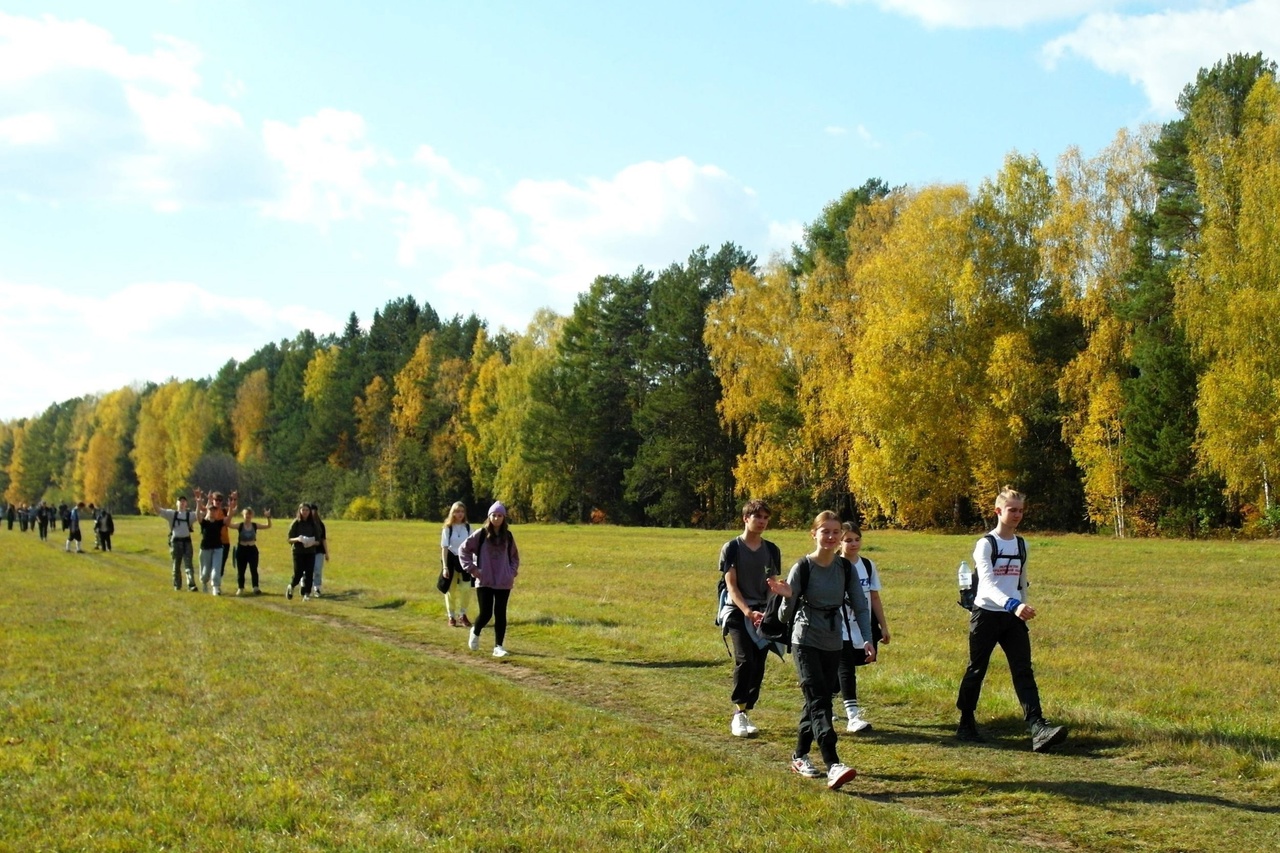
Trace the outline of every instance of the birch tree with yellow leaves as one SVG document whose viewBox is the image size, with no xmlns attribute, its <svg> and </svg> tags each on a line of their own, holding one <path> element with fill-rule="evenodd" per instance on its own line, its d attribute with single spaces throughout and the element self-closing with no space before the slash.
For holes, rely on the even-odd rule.
<svg viewBox="0 0 1280 853">
<path fill-rule="evenodd" d="M 1199 432 L 1198 450 L 1202 464 L 1224 477 L 1228 490 L 1269 510 L 1274 504 L 1275 479 L 1280 467 L 1280 289 L 1280 158 L 1280 89 L 1272 72 L 1258 77 L 1240 111 L 1220 90 L 1205 90 L 1191 109 L 1190 157 L 1204 214 L 1199 237 L 1175 275 L 1178 313 L 1193 349 L 1203 365 L 1198 388 Z"/>
<path fill-rule="evenodd" d="M 1132 328 L 1115 311 L 1127 294 L 1126 275 L 1133 265 L 1135 216 L 1149 214 L 1156 203 L 1155 185 L 1147 171 L 1151 134 L 1121 131 L 1109 146 L 1093 158 L 1085 159 L 1077 148 L 1070 148 L 1059 160 L 1051 214 L 1041 231 L 1045 265 L 1061 294 L 1065 310 L 1080 321 L 1086 344 L 1063 370 L 1057 384 L 1064 406 L 1062 434 L 1083 474 L 1086 508 L 1090 521 L 1110 527 L 1119 538 L 1127 534 L 1131 486 L 1126 469 L 1125 400 L 1123 384 L 1131 368 Z"/>
</svg>

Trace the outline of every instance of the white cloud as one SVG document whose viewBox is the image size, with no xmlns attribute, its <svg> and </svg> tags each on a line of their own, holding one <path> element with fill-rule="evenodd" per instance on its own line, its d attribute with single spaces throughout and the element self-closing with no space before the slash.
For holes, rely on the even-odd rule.
<svg viewBox="0 0 1280 853">
<path fill-rule="evenodd" d="M 80 296 L 53 287 L 0 280 L 0 332 L 10 364 L 24 368 L 9 371 L 0 387 L 0 419 L 37 415 L 53 400 L 108 391 L 138 382 L 163 381 L 170 377 L 195 378 L 213 375 L 229 358 L 244 359 L 269 341 L 294 336 L 305 327 L 318 334 L 341 331 L 342 322 L 314 309 L 297 305 L 282 305 L 258 298 L 229 299 L 190 282 L 140 282 L 100 296 Z M 56 387 L 50 385 L 50 377 L 56 377 Z M 50 347 L 51 339 L 62 343 Z"/>
<path fill-rule="evenodd" d="M 381 203 L 368 174 L 371 170 L 389 159 L 365 142 L 365 122 L 359 114 L 324 108 L 313 116 L 304 117 L 295 127 L 279 121 L 264 122 L 263 137 L 267 153 L 285 174 L 285 186 L 280 197 L 263 204 L 261 209 L 265 215 L 292 221 L 309 222 L 323 227 L 334 221 L 361 216 L 367 206 Z"/>
<path fill-rule="evenodd" d="M 236 110 L 207 100 L 199 94 L 201 53 L 189 43 L 158 35 L 151 53 L 136 53 L 117 43 L 109 31 L 84 21 L 63 21 L 48 15 L 38 19 L 0 14 L 0 123 L 0 154 L 7 162 L 0 183 L 0 190 L 46 199 L 87 198 L 148 204 L 162 210 L 175 210 L 188 205 L 258 197 L 269 191 L 271 181 L 258 141 L 245 128 Z"/>
<path fill-rule="evenodd" d="M 1280 52 L 1280 4 L 1272 0 L 1253 0 L 1228 8 L 1214 2 L 1196 10 L 1164 12 L 1140 16 L 1092 15 L 1073 31 L 1048 43 L 1042 52 L 1050 67 L 1073 53 L 1109 73 L 1125 76 L 1144 90 L 1155 114 L 1166 117 L 1176 114 L 1176 98 L 1188 82 L 1194 80 L 1199 69 L 1212 66 L 1230 53 L 1262 53 L 1272 58 Z"/>
<path fill-rule="evenodd" d="M 870 148 L 877 149 L 882 147 L 881 142 L 873 136 L 870 130 L 860 123 L 855 130 L 860 140 Z"/>
<path fill-rule="evenodd" d="M 56 124 L 52 116 L 44 113 L 32 112 L 0 118 L 0 141 L 15 146 L 34 145 L 48 143 L 56 140 L 58 135 Z"/>
<path fill-rule="evenodd" d="M 864 5 L 869 3 L 884 11 L 916 19 L 929 27 L 948 28 L 1017 28 L 1036 23 L 1074 19 L 1088 13 L 1136 4 L 1119 0 L 1016 0 L 823 0 L 835 6 Z M 1139 1 L 1138 5 L 1150 5 Z"/>
<path fill-rule="evenodd" d="M 824 130 L 825 133 L 832 136 L 842 136 L 847 134 L 847 129 L 839 126 L 827 126 Z"/>
<path fill-rule="evenodd" d="M 754 192 L 714 165 L 699 165 L 684 157 L 662 162 L 644 162 L 626 167 L 610 179 L 589 178 L 583 182 L 523 180 L 507 196 L 515 216 L 528 221 L 533 243 L 524 254 L 537 263 L 594 277 L 600 274 L 626 272 L 640 264 L 657 267 L 682 258 L 700 243 L 713 244 L 762 232 L 765 227 L 759 216 Z"/>
</svg>

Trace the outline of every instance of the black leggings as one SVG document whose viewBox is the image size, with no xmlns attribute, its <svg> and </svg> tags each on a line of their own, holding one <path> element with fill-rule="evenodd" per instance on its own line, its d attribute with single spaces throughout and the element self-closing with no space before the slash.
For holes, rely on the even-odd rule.
<svg viewBox="0 0 1280 853">
<path fill-rule="evenodd" d="M 473 625 L 472 630 L 477 637 L 492 617 L 494 622 L 495 644 L 499 646 L 503 645 L 507 623 L 507 607 L 511 591 L 510 589 L 496 589 L 485 587 L 477 587 L 476 592 L 479 608 L 479 613 Z"/>
<path fill-rule="evenodd" d="M 237 545 L 236 552 L 237 585 L 239 589 L 243 589 L 245 585 L 245 569 L 249 569 L 253 588 L 257 589 L 259 585 L 258 567 L 259 563 L 259 550 L 257 546 Z"/>
</svg>

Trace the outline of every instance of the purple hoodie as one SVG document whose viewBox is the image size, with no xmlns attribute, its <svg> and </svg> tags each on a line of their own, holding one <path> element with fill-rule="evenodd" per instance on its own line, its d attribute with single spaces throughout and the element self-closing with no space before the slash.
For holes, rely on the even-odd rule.
<svg viewBox="0 0 1280 853">
<path fill-rule="evenodd" d="M 506 536 L 501 542 L 487 537 L 481 546 L 481 537 L 485 535 L 487 525 L 473 532 L 459 548 L 460 565 L 475 579 L 475 586 L 497 589 L 509 589 L 513 587 L 520 563 L 519 553 L 509 529 Z"/>
</svg>

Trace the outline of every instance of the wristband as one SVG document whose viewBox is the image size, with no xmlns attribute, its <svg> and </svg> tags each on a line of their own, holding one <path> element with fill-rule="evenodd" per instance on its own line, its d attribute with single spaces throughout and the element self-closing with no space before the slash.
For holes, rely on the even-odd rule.
<svg viewBox="0 0 1280 853">
<path fill-rule="evenodd" d="M 1009 598 L 1004 607 L 1005 610 L 1011 613 L 1015 613 L 1018 607 L 1021 606 L 1021 601 L 1015 598 Z"/>
</svg>

